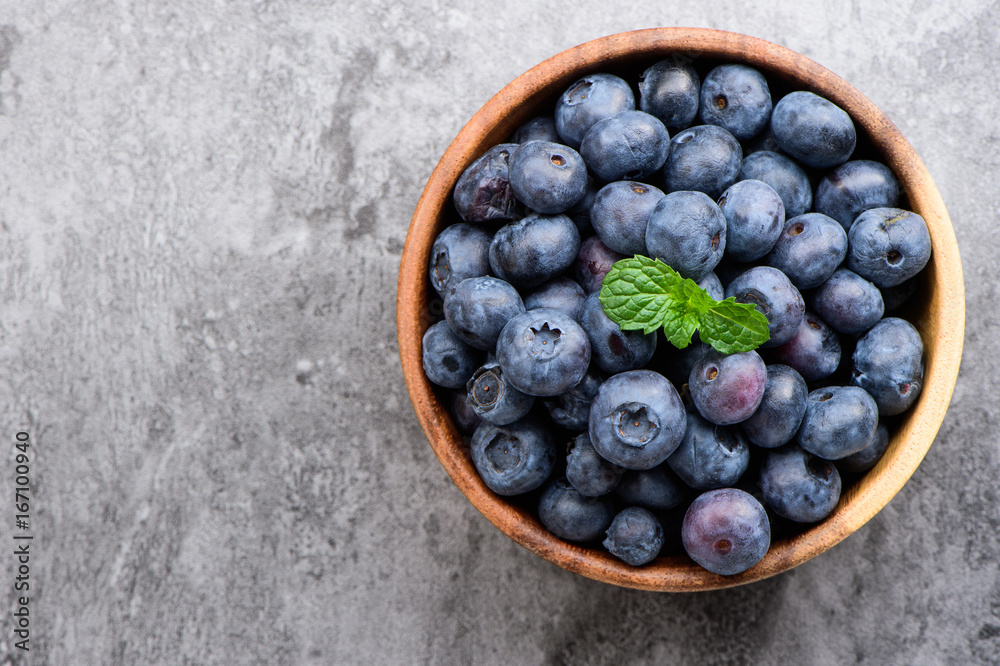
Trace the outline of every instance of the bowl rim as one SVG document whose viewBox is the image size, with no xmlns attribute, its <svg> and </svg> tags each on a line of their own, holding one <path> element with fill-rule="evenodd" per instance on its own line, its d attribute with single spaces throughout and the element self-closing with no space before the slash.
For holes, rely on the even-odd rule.
<svg viewBox="0 0 1000 666">
<path fill-rule="evenodd" d="M 414 410 L 432 450 L 461 492 L 492 523 L 524 548 L 567 570 L 595 580 L 633 589 L 678 592 L 728 588 L 774 576 L 818 556 L 863 526 L 897 494 L 922 461 L 939 430 L 954 391 L 963 349 L 965 316 L 964 282 L 956 237 L 942 199 L 926 167 L 900 130 L 869 100 L 845 80 L 805 56 L 777 44 L 739 33 L 702 28 L 662 27 L 613 34 L 574 46 L 530 68 L 490 98 L 459 132 L 433 170 L 414 210 L 401 256 L 397 295 L 397 334 L 402 369 Z M 897 177 L 910 207 L 927 221 L 933 250 L 923 281 L 929 292 L 927 303 L 915 321 L 924 341 L 927 357 L 922 395 L 898 426 L 881 461 L 843 494 L 832 516 L 794 536 L 775 541 L 762 561 L 735 577 L 712 574 L 683 556 L 663 557 L 644 567 L 632 567 L 606 553 L 567 542 L 549 533 L 532 514 L 488 490 L 471 464 L 467 446 L 422 370 L 421 342 L 423 333 L 435 318 L 429 304 L 428 262 L 433 239 L 442 227 L 453 184 L 464 169 L 488 147 L 502 142 L 546 100 L 552 99 L 582 75 L 632 63 L 650 63 L 675 55 L 742 62 L 821 95 L 845 109 Z"/>
</svg>

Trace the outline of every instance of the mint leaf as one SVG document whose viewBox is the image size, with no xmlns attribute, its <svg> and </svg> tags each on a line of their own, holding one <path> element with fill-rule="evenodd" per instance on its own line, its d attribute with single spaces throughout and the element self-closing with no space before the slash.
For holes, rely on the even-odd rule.
<svg viewBox="0 0 1000 666">
<path fill-rule="evenodd" d="M 658 260 L 637 255 L 633 258 L 619 260 L 605 277 L 600 292 L 599 299 L 607 315 L 624 330 L 643 330 L 646 335 L 663 326 L 669 312 L 675 305 L 677 291 L 682 278 L 670 267 Z"/>
<path fill-rule="evenodd" d="M 671 267 L 659 260 L 638 255 L 616 262 L 603 281 L 599 299 L 607 316 L 624 330 L 641 330 L 647 335 L 662 326 L 666 339 L 681 350 L 690 344 L 695 331 L 699 329 L 701 339 L 723 353 L 732 353 L 754 349 L 769 338 L 767 319 L 751 305 L 737 303 L 731 298 L 718 303 L 692 280 L 682 277 Z"/>
<path fill-rule="evenodd" d="M 695 331 L 700 325 L 700 321 L 704 314 L 715 302 L 707 293 L 692 280 L 688 279 L 682 279 L 676 284 L 674 297 L 669 308 L 664 315 L 664 332 L 669 342 L 679 349 L 684 349 L 690 344 Z"/>
<path fill-rule="evenodd" d="M 669 342 L 679 349 L 683 349 L 690 345 L 693 335 L 699 324 L 699 314 L 684 307 L 679 307 L 670 310 L 664 320 L 664 332 Z"/>
<path fill-rule="evenodd" d="M 738 303 L 731 297 L 714 305 L 702 316 L 700 328 L 702 339 L 708 339 L 713 347 L 721 353 L 728 354 L 753 350 L 769 339 L 768 322 L 765 316 L 750 304 Z"/>
</svg>

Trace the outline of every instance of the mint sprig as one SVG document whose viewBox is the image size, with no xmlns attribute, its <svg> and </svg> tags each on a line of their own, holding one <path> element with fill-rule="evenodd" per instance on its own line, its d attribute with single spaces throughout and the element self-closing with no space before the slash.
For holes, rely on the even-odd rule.
<svg viewBox="0 0 1000 666">
<path fill-rule="evenodd" d="M 693 333 L 698 329 L 701 340 L 722 353 L 728 354 L 753 350 L 769 339 L 767 318 L 750 304 L 738 303 L 731 297 L 720 302 L 715 300 L 691 279 L 681 277 L 674 269 L 657 259 L 638 255 L 616 262 L 603 280 L 599 298 L 606 314 L 624 330 L 641 330 L 648 335 L 662 326 L 666 338 L 680 350 L 691 344 Z"/>
</svg>

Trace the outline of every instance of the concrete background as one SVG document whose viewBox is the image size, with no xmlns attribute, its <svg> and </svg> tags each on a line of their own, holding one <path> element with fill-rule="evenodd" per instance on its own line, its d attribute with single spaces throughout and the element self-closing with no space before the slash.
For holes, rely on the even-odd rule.
<svg viewBox="0 0 1000 666">
<path fill-rule="evenodd" d="M 996 180 L 1000 158 L 1000 7 L 987 0 L 943 4 L 912 0 L 837 3 L 796 1 L 607 4 L 422 0 L 418 2 L 1 0 L 0 28 L 0 439 L 27 429 L 38 454 L 32 463 L 31 653 L 12 646 L 13 457 L 6 455 L 0 483 L 1 663 L 68 664 L 1000 664 L 1000 517 L 997 394 L 1000 368 Z M 953 219 L 964 263 L 968 311 L 964 361 L 951 409 L 933 447 L 913 478 L 879 516 L 836 548 L 791 572 L 748 587 L 697 595 L 661 595 L 623 590 L 576 577 L 526 552 L 489 524 L 459 493 L 427 446 L 403 386 L 395 340 L 394 301 L 398 264 L 410 216 L 430 170 L 464 122 L 496 91 L 532 65 L 575 44 L 611 33 L 665 24 L 736 30 L 780 43 L 811 57 L 850 81 L 901 127 L 934 175 Z"/>
</svg>

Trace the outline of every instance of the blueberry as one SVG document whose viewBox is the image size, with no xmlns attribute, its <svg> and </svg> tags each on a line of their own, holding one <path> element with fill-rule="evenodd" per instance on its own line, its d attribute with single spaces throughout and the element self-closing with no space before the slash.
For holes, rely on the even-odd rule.
<svg viewBox="0 0 1000 666">
<path fill-rule="evenodd" d="M 763 494 L 760 488 L 759 477 L 759 469 L 764 457 L 767 455 L 767 451 L 761 451 L 753 450 L 753 454 L 750 471 L 743 476 L 738 483 L 732 486 L 748 493 L 762 505 L 766 508 L 766 502 Z"/>
<path fill-rule="evenodd" d="M 710 297 L 717 301 L 722 301 L 725 297 L 725 290 L 720 279 L 714 271 L 708 274 L 697 282 L 698 286 L 706 291 Z"/>
<path fill-rule="evenodd" d="M 565 145 L 546 141 L 532 141 L 519 145 L 510 157 L 509 183 L 518 201 L 537 213 L 554 214 L 565 212 L 585 195 L 587 182 L 587 169 L 583 159 L 577 151 Z"/>
<path fill-rule="evenodd" d="M 762 132 L 750 140 L 742 141 L 744 155 L 745 157 L 757 152 L 767 151 L 773 153 L 780 153 L 781 150 L 776 141 L 769 123 Z"/>
<path fill-rule="evenodd" d="M 646 253 L 646 245 L 645 238 L 648 218 L 652 210 L 664 195 L 660 189 L 648 184 L 631 181 L 615 181 L 604 186 L 597 192 L 590 213 L 590 219 L 595 232 L 609 249 L 627 256 Z"/>
<path fill-rule="evenodd" d="M 784 205 L 786 220 L 811 210 L 813 202 L 813 190 L 808 176 L 799 164 L 785 155 L 770 151 L 760 151 L 749 154 L 744 158 L 738 180 L 756 179 L 766 183 L 778 193 Z"/>
<path fill-rule="evenodd" d="M 509 183 L 509 164 L 510 158 L 517 146 L 516 144 L 499 144 L 486 152 L 470 165 L 461 175 L 455 185 L 454 196 L 455 207 L 461 217 L 468 222 L 480 222 L 510 219 L 514 217 L 517 211 L 517 201 Z"/>
<path fill-rule="evenodd" d="M 889 168 L 880 162 L 865 160 L 853 160 L 844 163 L 823 177 L 816 188 L 815 199 L 816 211 L 825 214 L 839 222 L 847 232 L 860 213 L 873 208 L 893 207 L 897 205 L 899 194 L 898 182 Z"/>
<path fill-rule="evenodd" d="M 580 238 L 577 226 L 565 215 L 549 215 L 531 214 L 518 221 L 504 225 L 494 235 L 489 248 L 489 263 L 496 276 L 519 288 L 529 288 L 537 286 L 559 275 L 573 265 L 580 247 Z"/>
<path fill-rule="evenodd" d="M 512 424 L 501 426 L 484 422 L 477 428 L 471 439 L 470 450 L 472 461 L 479 474 L 488 488 L 500 495 L 509 496 L 523 494 L 539 488 L 551 475 L 555 465 L 556 451 L 550 432 L 544 425 L 529 416 Z"/>
<path fill-rule="evenodd" d="M 716 199 L 730 186 L 738 180 L 743 158 L 740 144 L 729 131 L 714 125 L 700 125 L 683 130 L 670 139 L 670 147 L 663 171 L 665 190 L 669 192 L 691 190 L 703 192 Z"/>
<path fill-rule="evenodd" d="M 539 140 L 559 143 L 560 139 L 555 128 L 554 118 L 550 115 L 541 115 L 530 119 L 517 128 L 510 142 L 520 144 L 535 140 Z"/>
<path fill-rule="evenodd" d="M 859 335 L 874 326 L 884 315 L 884 305 L 881 291 L 871 283 L 847 268 L 839 268 L 811 294 L 812 309 L 828 324 L 839 333 L 850 335 Z"/>
<path fill-rule="evenodd" d="M 534 398 L 514 388 L 506 379 L 498 363 L 491 361 L 476 370 L 466 384 L 467 396 L 474 411 L 484 420 L 497 425 L 506 425 L 518 420 L 527 415 L 534 403 Z"/>
<path fill-rule="evenodd" d="M 783 202 L 775 190 L 762 181 L 750 179 L 737 182 L 727 189 L 719 199 L 718 204 L 727 221 L 726 242 L 726 255 L 736 261 L 747 262 L 761 258 L 770 251 L 784 227 L 785 215 Z"/>
<path fill-rule="evenodd" d="M 619 325 L 610 319 L 604 311 L 599 299 L 599 292 L 592 292 L 584 302 L 579 321 L 590 341 L 593 363 L 604 372 L 614 373 L 641 368 L 647 364 L 654 354 L 657 342 L 656 332 L 645 334 L 640 330 L 622 330 Z"/>
<path fill-rule="evenodd" d="M 683 349 L 679 349 L 671 344 L 658 344 L 656 352 L 648 367 L 655 369 L 663 374 L 677 387 L 686 408 L 693 409 L 687 386 L 691 369 L 702 357 L 710 347 L 699 340 L 693 339 L 692 343 Z"/>
<path fill-rule="evenodd" d="M 582 78 L 573 83 L 557 100 L 554 114 L 556 129 L 563 142 L 572 147 L 579 147 L 587 131 L 600 120 L 614 116 L 624 111 L 636 109 L 634 94 L 628 83 L 619 77 L 604 73 L 596 73 Z"/>
<path fill-rule="evenodd" d="M 842 459 L 837 460 L 835 464 L 841 474 L 859 474 L 867 471 L 874 467 L 886 451 L 889 441 L 889 434 L 887 426 L 880 422 L 873 436 L 863 449 Z"/>
<path fill-rule="evenodd" d="M 767 552 L 770 545 L 770 526 L 765 509 L 758 500 L 745 491 L 733 487 L 706 491 L 698 496 L 689 507 L 683 519 L 681 534 L 684 549 L 692 560 L 710 572 L 721 575 L 734 575 L 747 570 L 759 562 Z"/>
<path fill-rule="evenodd" d="M 668 129 L 682 129 L 690 126 L 697 116 L 699 100 L 700 78 L 693 66 L 688 63 L 673 59 L 665 59 L 656 63 L 645 70 L 639 82 L 640 109 L 659 118 Z"/>
<path fill-rule="evenodd" d="M 686 427 L 685 411 L 677 391 L 664 376 L 649 370 L 632 370 L 613 375 L 602 384 L 591 405 L 589 429 L 592 444 L 602 458 L 628 469 L 649 469 L 663 462 L 679 445 Z"/>
<path fill-rule="evenodd" d="M 856 131 L 853 121 L 845 111 L 828 100 L 809 91 L 797 91 L 784 96 L 774 107 L 771 120 L 771 126 L 775 139 L 782 150 L 806 165 L 822 169 L 839 165 L 850 159 L 856 144 Z"/>
<path fill-rule="evenodd" d="M 658 519 L 649 511 L 640 507 L 627 507 L 616 515 L 607 531 L 607 535 L 603 545 L 611 554 L 632 566 L 641 566 L 654 560 L 661 550 L 664 540 L 664 530 Z"/>
<path fill-rule="evenodd" d="M 839 223 L 822 213 L 808 213 L 787 220 L 782 231 L 772 249 L 764 259 L 765 263 L 781 270 L 795 286 L 801 290 L 817 287 L 830 277 L 847 255 L 848 247 L 847 235 Z"/>
<path fill-rule="evenodd" d="M 601 458 L 592 446 L 588 433 L 584 432 L 575 437 L 568 445 L 566 463 L 566 479 L 580 494 L 590 497 L 595 497 L 608 494 L 613 491 L 620 481 L 625 470 L 620 467 Z"/>
<path fill-rule="evenodd" d="M 881 288 L 896 286 L 913 277 L 922 270 L 929 260 L 931 252 L 931 242 L 927 226 L 923 218 L 915 213 L 896 208 L 876 208 L 863 212 L 855 221 L 848 235 L 849 247 L 847 258 L 847 267 Z"/>
<path fill-rule="evenodd" d="M 590 128 L 582 140 L 580 152 L 589 170 L 599 178 L 607 182 L 625 179 L 641 179 L 656 173 L 665 163 L 670 145 L 668 131 L 658 118 L 642 111 L 632 110 L 599 121 Z"/>
<path fill-rule="evenodd" d="M 834 464 L 809 453 L 795 445 L 790 445 L 769 452 L 761 467 L 760 474 L 760 485 L 767 506 L 780 516 L 801 523 L 814 523 L 826 518 L 835 508 L 840 497 L 842 485 L 840 475 Z"/>
<path fill-rule="evenodd" d="M 756 69 L 740 64 L 724 64 L 716 67 L 707 74 L 701 86 L 700 93 L 699 115 L 703 123 L 723 127 L 739 140 L 747 140 L 759 134 L 768 124 L 772 109 L 772 102 L 768 85 L 763 75 Z"/>
<path fill-rule="evenodd" d="M 755 412 L 762 399 L 766 384 L 766 366 L 756 350 L 726 355 L 709 348 L 692 368 L 688 382 L 688 388 L 695 407 L 700 415 L 710 422 L 721 425 L 731 425 L 745 420 Z"/>
<path fill-rule="evenodd" d="M 828 377 L 837 370 L 841 359 L 841 348 L 840 341 L 835 331 L 814 313 L 807 310 L 803 316 L 795 335 L 788 342 L 768 350 L 769 358 L 774 362 L 790 366 L 794 369 L 809 383 Z"/>
<path fill-rule="evenodd" d="M 580 493 L 564 478 L 559 478 L 550 483 L 541 496 L 538 507 L 539 518 L 544 526 L 552 533 L 558 537 L 566 540 L 583 542 L 596 540 L 603 535 L 611 523 L 614 515 L 612 503 L 607 496 L 589 497 Z"/>
<path fill-rule="evenodd" d="M 751 304 L 767 318 L 770 337 L 761 347 L 773 347 L 781 345 L 792 339 L 799 328 L 805 309 L 803 297 L 783 272 L 773 267 L 760 265 L 753 267 L 734 278 L 725 289 L 726 298 L 733 297 L 737 302 Z"/>
<path fill-rule="evenodd" d="M 449 388 L 458 388 L 463 387 L 476 368 L 483 362 L 483 355 L 481 351 L 470 346 L 455 334 L 446 321 L 439 321 L 427 329 L 422 339 L 422 365 L 429 380 L 435 384 Z"/>
<path fill-rule="evenodd" d="M 467 278 L 491 275 L 489 260 L 489 246 L 493 236 L 482 229 L 465 223 L 458 223 L 446 227 L 436 238 L 431 249 L 431 257 L 429 270 L 431 286 L 441 295 L 446 294 L 450 288 Z"/>
<path fill-rule="evenodd" d="M 590 211 L 598 191 L 602 184 L 596 179 L 588 173 L 587 178 L 587 182 L 584 195 L 578 202 L 565 211 L 565 214 L 569 216 L 577 226 L 582 238 L 589 236 L 593 233 L 593 228 L 590 217 Z"/>
<path fill-rule="evenodd" d="M 906 320 L 894 317 L 885 317 L 858 340 L 853 356 L 853 371 L 851 383 L 862 388 L 872 395 L 881 415 L 894 415 L 902 413 L 914 403 L 921 392 L 924 372 L 924 347 L 919 333 L 915 327 Z"/>
<path fill-rule="evenodd" d="M 691 191 L 671 192 L 661 198 L 649 215 L 646 232 L 646 247 L 649 254 L 674 268 L 680 274 L 697 282 L 714 269 L 721 259 L 726 248 L 726 220 L 715 201 L 703 193 Z"/>
<path fill-rule="evenodd" d="M 716 274 L 724 288 L 727 288 L 730 283 L 738 277 L 749 270 L 757 266 L 757 262 L 736 262 L 723 256 L 723 259 L 716 267 L 713 272 Z"/>
<path fill-rule="evenodd" d="M 535 309 L 513 317 L 503 329 L 498 338 L 496 349 L 497 360 L 509 382 L 521 392 L 536 396 L 555 396 L 566 392 L 578 384 L 588 369 L 591 355 L 590 344 L 586 334 L 577 322 L 564 313 L 550 309 Z"/>
<path fill-rule="evenodd" d="M 741 431 L 731 426 L 723 426 L 710 423 L 694 412 L 688 412 L 687 417 L 687 427 L 680 445 L 667 460 L 668 465 L 687 485 L 699 490 L 705 490 L 733 486 L 741 477 L 749 465 L 750 453 L 747 441 Z"/>
<path fill-rule="evenodd" d="M 558 310 L 578 320 L 586 295 L 582 287 L 575 281 L 567 277 L 557 277 L 546 282 L 524 295 L 523 300 L 526 310 L 531 310 L 539 308 L 550 308 Z"/>
<path fill-rule="evenodd" d="M 804 450 L 827 460 L 837 460 L 862 450 L 871 439 L 878 423 L 878 408 L 875 401 L 867 391 L 856 386 L 828 386 L 809 392 L 805 413 L 795 440 Z"/>
<path fill-rule="evenodd" d="M 595 372 L 589 370 L 578 383 L 566 392 L 544 401 L 545 406 L 555 424 L 568 430 L 579 431 L 588 429 L 591 404 L 603 380 L 602 376 Z"/>
<path fill-rule="evenodd" d="M 780 364 L 769 364 L 767 368 L 767 375 L 764 394 L 758 409 L 747 419 L 741 423 L 742 430 L 750 442 L 760 447 L 773 449 L 790 442 L 794 437 L 804 416 L 808 393 L 807 384 L 800 374 L 791 367 Z"/>
<path fill-rule="evenodd" d="M 588 293 L 600 290 L 604 278 L 615 262 L 625 258 L 623 255 L 608 248 L 598 236 L 592 236 L 582 241 L 574 266 L 574 274 L 577 281 Z"/>
<path fill-rule="evenodd" d="M 458 337 L 475 348 L 488 351 L 494 350 L 501 331 L 510 319 L 524 311 L 524 306 L 519 294 L 511 284 L 494 277 L 485 276 L 466 279 L 451 288 L 444 298 L 444 312 L 446 320 Z"/>
<path fill-rule="evenodd" d="M 662 512 L 681 506 L 690 498 L 692 491 L 670 468 L 666 462 L 647 470 L 627 470 L 614 490 L 616 496 L 623 504 L 643 507 L 651 511 Z"/>
<path fill-rule="evenodd" d="M 464 389 L 453 391 L 449 397 L 449 408 L 455 424 L 460 433 L 464 435 L 471 435 L 483 421 L 481 417 L 477 414 L 470 403 L 467 391 Z"/>
</svg>

